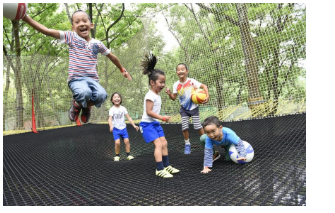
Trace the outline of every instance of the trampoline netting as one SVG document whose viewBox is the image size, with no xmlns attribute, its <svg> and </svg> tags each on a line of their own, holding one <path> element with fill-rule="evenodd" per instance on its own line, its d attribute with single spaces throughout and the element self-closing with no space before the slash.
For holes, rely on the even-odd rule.
<svg viewBox="0 0 335 213">
<path fill-rule="evenodd" d="M 255 152 L 254 160 L 248 165 L 238 165 L 232 162 L 228 162 L 222 157 L 214 163 L 212 172 L 206 175 L 200 173 L 203 163 L 203 149 L 200 144 L 193 143 L 191 155 L 183 154 L 183 139 L 180 130 L 180 124 L 170 124 L 162 125 L 169 144 L 170 163 L 182 171 L 170 179 L 163 179 L 154 175 L 155 165 L 153 155 L 153 145 L 145 143 L 140 133 L 129 127 L 132 154 L 136 157 L 131 161 L 125 161 L 124 146 L 121 146 L 121 162 L 113 162 L 114 150 L 114 145 L 112 136 L 106 124 L 90 124 L 79 127 L 72 127 L 43 131 L 37 133 L 26 133 L 8 136 L 4 136 L 3 150 L 3 201 L 4 205 L 116 205 L 120 206 L 141 205 L 274 205 L 306 205 L 306 114 L 301 114 L 272 118 L 224 123 L 222 125 L 234 129 L 242 139 L 249 141 L 253 145 Z M 198 141 L 198 134 L 190 127 L 191 140 Z M 224 156 L 224 149 L 216 148 Z"/>
<path fill-rule="evenodd" d="M 301 206 L 306 205 L 306 3 L 171 3 L 153 4 L 91 3 L 83 4 L 29 3 L 28 14 L 49 28 L 66 31 L 72 28 L 68 18 L 76 9 L 91 10 L 96 32 L 96 39 L 103 41 L 129 72 L 134 80 L 130 82 L 121 75 L 117 67 L 106 57 L 99 54 L 97 66 L 100 84 L 105 88 L 109 98 L 99 108 L 93 107 L 89 125 L 78 126 L 69 120 L 68 112 L 73 95 L 68 85 L 69 56 L 67 46 L 58 44 L 55 39 L 45 36 L 21 21 L 3 20 L 4 31 L 3 82 L 3 201 L 4 206 L 39 205 L 110 205 L 126 206 L 137 205 L 202 205 L 286 205 Z M 182 171 L 169 180 L 155 176 L 154 145 L 145 143 L 140 132 L 136 132 L 132 127 L 128 128 L 131 146 L 131 152 L 135 159 L 131 161 L 125 161 L 124 143 L 121 147 L 121 162 L 114 162 L 114 140 L 107 123 L 108 111 L 113 104 L 108 100 L 115 91 L 121 93 L 124 106 L 135 123 L 139 124 L 143 111 L 143 99 L 148 90 L 148 77 L 141 73 L 140 63 L 145 54 L 151 52 L 159 58 L 156 68 L 163 70 L 166 76 L 166 85 L 170 90 L 179 78 L 176 74 L 177 63 L 186 63 L 189 70 L 188 77 L 194 78 L 208 87 L 210 97 L 208 103 L 199 106 L 200 120 L 212 115 L 217 116 L 225 126 L 234 130 L 241 139 L 248 141 L 255 150 L 254 160 L 249 164 L 241 166 L 224 160 L 224 150 L 220 147 L 215 148 L 221 152 L 221 158 L 215 162 L 212 172 L 206 175 L 200 173 L 203 167 L 203 148 L 200 144 L 198 132 L 190 125 L 190 136 L 193 152 L 189 155 L 184 154 L 184 140 L 181 130 L 180 104 L 178 100 L 172 102 L 165 92 L 161 92 L 162 104 L 161 115 L 171 116 L 170 124 L 161 123 L 168 141 L 170 163 Z M 115 22 L 108 35 L 105 27 Z M 21 55 L 14 52 L 21 44 Z M 38 129 L 39 134 L 27 132 Z M 168 34 L 172 40 L 165 40 Z"/>
</svg>

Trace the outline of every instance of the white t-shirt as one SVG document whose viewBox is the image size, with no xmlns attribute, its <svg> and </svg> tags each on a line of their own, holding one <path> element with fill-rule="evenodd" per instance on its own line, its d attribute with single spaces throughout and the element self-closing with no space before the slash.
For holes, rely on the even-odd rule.
<svg viewBox="0 0 335 213">
<path fill-rule="evenodd" d="M 158 119 L 152 117 L 147 115 L 146 110 L 146 100 L 150 100 L 154 102 L 152 111 L 158 114 L 160 113 L 161 107 L 161 96 L 154 93 L 153 91 L 149 90 L 145 96 L 144 100 L 144 104 L 143 105 L 144 109 L 141 122 L 151 122 L 158 121 Z"/>
<path fill-rule="evenodd" d="M 192 110 L 199 106 L 193 102 L 191 99 L 191 95 L 193 91 L 194 90 L 200 88 L 201 84 L 201 83 L 196 80 L 192 78 L 187 78 L 185 82 L 184 83 L 180 83 L 180 81 L 175 82 L 173 86 L 173 92 L 174 94 L 178 94 L 180 103 L 183 108 L 187 110 Z"/>
<path fill-rule="evenodd" d="M 112 123 L 113 127 L 114 127 L 121 130 L 122 129 L 126 128 L 125 119 L 125 115 L 128 114 L 127 109 L 124 107 L 120 105 L 119 107 L 114 107 L 116 106 L 111 107 L 109 111 L 109 116 L 112 116 Z"/>
</svg>

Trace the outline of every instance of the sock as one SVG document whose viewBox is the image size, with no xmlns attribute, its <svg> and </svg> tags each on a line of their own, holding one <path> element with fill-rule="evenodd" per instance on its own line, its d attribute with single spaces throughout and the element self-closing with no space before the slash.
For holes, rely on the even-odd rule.
<svg viewBox="0 0 335 213">
<path fill-rule="evenodd" d="M 187 140 L 183 140 L 185 141 L 185 145 L 190 145 L 190 140 L 189 139 Z"/>
<path fill-rule="evenodd" d="M 164 168 L 162 160 L 161 162 L 156 162 L 156 167 L 158 171 L 165 169 Z"/>
<path fill-rule="evenodd" d="M 130 151 L 129 153 L 126 152 L 127 158 L 130 154 Z"/>
<path fill-rule="evenodd" d="M 163 160 L 163 163 L 164 167 L 168 167 L 169 165 L 169 160 L 168 155 L 166 156 L 162 156 Z"/>
</svg>

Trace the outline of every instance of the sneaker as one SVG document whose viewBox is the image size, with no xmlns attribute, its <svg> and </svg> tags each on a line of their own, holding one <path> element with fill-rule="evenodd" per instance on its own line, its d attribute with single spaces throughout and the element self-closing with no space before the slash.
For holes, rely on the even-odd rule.
<svg viewBox="0 0 335 213">
<path fill-rule="evenodd" d="M 135 158 L 133 156 L 129 155 L 127 158 L 127 160 L 133 160 Z"/>
<path fill-rule="evenodd" d="M 91 114 L 91 108 L 93 107 L 88 107 L 86 108 L 82 108 L 81 120 L 83 123 L 87 123 L 89 121 Z"/>
<path fill-rule="evenodd" d="M 191 152 L 191 145 L 185 145 L 184 155 L 185 154 L 190 154 Z"/>
<path fill-rule="evenodd" d="M 71 103 L 71 106 L 68 113 L 69 119 L 73 122 L 77 121 L 79 116 L 80 110 L 81 112 L 82 107 L 78 105 L 75 101 L 75 99 L 73 99 Z"/>
<path fill-rule="evenodd" d="M 170 165 L 169 166 L 164 168 L 166 171 L 172 174 L 174 174 L 179 172 L 181 171 L 175 168 Z"/>
<path fill-rule="evenodd" d="M 119 156 L 115 156 L 114 159 L 114 161 L 119 161 L 120 159 L 120 157 Z"/>
<path fill-rule="evenodd" d="M 213 162 L 217 160 L 221 157 L 220 153 L 217 151 L 216 150 L 213 156 Z"/>
<path fill-rule="evenodd" d="M 159 171 L 156 170 L 156 175 L 163 178 L 172 178 L 173 176 L 173 175 L 169 173 L 169 172 L 164 169 Z"/>
</svg>

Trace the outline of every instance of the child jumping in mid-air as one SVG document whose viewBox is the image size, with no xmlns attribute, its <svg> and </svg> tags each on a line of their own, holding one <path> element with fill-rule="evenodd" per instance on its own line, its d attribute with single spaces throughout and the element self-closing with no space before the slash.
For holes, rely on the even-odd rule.
<svg viewBox="0 0 335 213">
<path fill-rule="evenodd" d="M 130 154 L 130 147 L 129 138 L 125 123 L 124 116 L 126 116 L 128 120 L 136 130 L 137 132 L 139 129 L 139 127 L 135 125 L 133 121 L 129 115 L 127 110 L 125 107 L 121 106 L 122 100 L 120 93 L 114 92 L 111 97 L 111 101 L 113 104 L 109 111 L 109 116 L 108 123 L 109 121 L 110 132 L 113 132 L 113 134 L 115 142 L 115 152 L 116 156 L 114 157 L 114 161 L 119 161 L 120 159 L 120 138 L 123 138 L 125 144 L 125 148 L 127 157 L 127 160 L 131 160 L 135 158 Z"/>
<path fill-rule="evenodd" d="M 71 25 L 72 23 L 72 31 L 60 31 L 48 28 L 37 22 L 27 15 L 22 20 L 38 31 L 46 35 L 59 39 L 59 42 L 69 45 L 69 56 L 68 85 L 72 92 L 73 98 L 69 112 L 69 118 L 72 122 L 77 121 L 80 111 L 82 111 L 81 118 L 82 122 L 87 123 L 90 118 L 92 106 L 100 107 L 103 102 L 107 99 L 107 94 L 105 90 L 98 82 L 99 80 L 97 70 L 97 57 L 99 53 L 108 57 L 120 70 L 124 77 L 128 78 L 131 82 L 131 76 L 121 64 L 116 56 L 111 53 L 102 42 L 90 37 L 90 30 L 94 27 L 88 14 L 82 10 L 78 10 L 72 14 Z"/>
<path fill-rule="evenodd" d="M 207 103 L 209 99 L 209 95 L 207 85 L 203 84 L 192 78 L 188 78 L 189 71 L 186 64 L 182 63 L 178 64 L 175 72 L 179 78 L 179 80 L 173 84 L 173 94 L 167 86 L 166 88 L 166 93 L 169 95 L 170 99 L 175 100 L 179 95 L 179 99 L 181 106 L 180 111 L 182 122 L 182 131 L 185 143 L 185 147 L 184 154 L 191 154 L 191 145 L 189 137 L 189 120 L 191 116 L 192 118 L 195 131 L 196 129 L 203 138 L 205 134 L 200 122 L 199 111 L 198 105 L 192 102 L 191 97 L 193 91 L 199 88 L 203 88 L 206 94 L 206 98 L 203 103 Z M 220 158 L 219 152 L 214 152 L 213 161 L 214 161 Z"/>
<path fill-rule="evenodd" d="M 213 162 L 211 157 L 213 152 L 213 145 L 215 144 L 220 146 L 224 148 L 226 153 L 225 157 L 227 161 L 231 161 L 229 154 L 229 149 L 232 144 L 234 144 L 238 153 L 239 158 L 236 159 L 239 161 L 246 161 L 246 156 L 247 154 L 242 140 L 238 137 L 234 131 L 226 127 L 222 127 L 220 120 L 215 116 L 210 116 L 204 120 L 203 125 L 204 130 L 207 135 L 205 140 L 204 161 L 204 167 L 201 173 L 207 173 L 212 170 L 208 168 L 212 166 L 212 162 Z"/>
<path fill-rule="evenodd" d="M 158 120 L 168 122 L 171 116 L 162 116 L 159 114 L 161 109 L 161 96 L 158 94 L 165 88 L 165 73 L 161 70 L 154 68 L 157 62 L 157 58 L 151 54 L 146 56 L 145 60 L 140 64 L 143 68 L 143 74 L 148 75 L 149 79 L 150 90 L 146 93 L 143 106 L 144 108 L 142 119 L 140 123 L 140 130 L 145 141 L 147 143 L 153 142 L 155 146 L 154 155 L 156 163 L 156 175 L 160 177 L 167 178 L 171 178 L 174 174 L 180 171 L 169 164 L 168 147 L 167 141 L 165 137 L 164 132 Z"/>
</svg>

